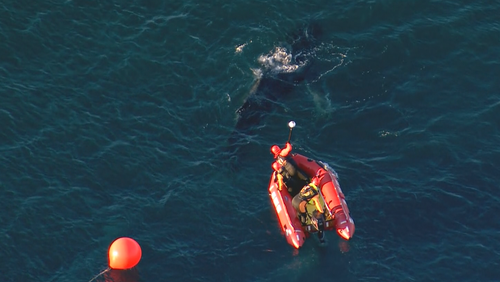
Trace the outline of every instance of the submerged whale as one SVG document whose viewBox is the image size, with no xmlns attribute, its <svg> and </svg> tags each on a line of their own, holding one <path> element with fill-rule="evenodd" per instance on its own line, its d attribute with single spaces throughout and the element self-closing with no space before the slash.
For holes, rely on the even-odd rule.
<svg viewBox="0 0 500 282">
<path fill-rule="evenodd" d="M 247 144 L 253 135 L 252 130 L 262 125 L 264 117 L 272 112 L 279 104 L 292 90 L 296 86 L 314 76 L 311 72 L 311 68 L 314 63 L 312 57 L 313 49 L 317 44 L 321 31 L 317 25 L 309 25 L 309 26 L 290 36 L 292 38 L 291 43 L 284 46 L 277 47 L 267 54 L 259 57 L 258 61 L 261 67 L 253 72 L 257 77 L 255 82 L 251 89 L 249 94 L 242 106 L 238 108 L 236 112 L 237 120 L 233 131 L 228 141 L 229 146 L 233 148 L 233 151 L 237 151 L 239 146 Z"/>
</svg>

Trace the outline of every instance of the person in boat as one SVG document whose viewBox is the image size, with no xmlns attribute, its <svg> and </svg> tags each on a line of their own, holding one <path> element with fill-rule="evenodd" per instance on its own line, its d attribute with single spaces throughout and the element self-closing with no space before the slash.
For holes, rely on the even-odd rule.
<svg viewBox="0 0 500 282">
<path fill-rule="evenodd" d="M 319 197 L 319 189 L 317 185 L 318 183 L 317 178 L 314 178 L 310 183 L 306 185 L 301 189 L 299 193 L 293 197 L 292 202 L 293 207 L 296 209 L 298 216 L 302 223 L 305 223 L 306 219 L 306 214 L 307 212 L 306 207 L 308 203 L 312 204 L 316 207 L 315 210 L 323 214 L 323 209 Z"/>
<path fill-rule="evenodd" d="M 271 148 L 271 152 L 274 156 L 275 160 L 272 165 L 273 170 L 278 172 L 282 177 L 284 182 L 288 189 L 289 193 L 293 196 L 297 194 L 300 190 L 305 185 L 309 182 L 307 175 L 298 168 L 294 160 L 289 156 L 292 149 L 292 146 L 288 141 L 282 150 L 278 145 L 273 145 Z"/>
<path fill-rule="evenodd" d="M 304 186 L 298 194 L 293 197 L 292 202 L 292 206 L 296 209 L 298 217 L 302 225 L 310 224 L 314 225 L 317 230 L 317 234 L 319 241 L 323 243 L 325 242 L 324 231 L 324 214 L 325 210 L 324 201 L 321 201 L 322 197 L 320 197 L 320 191 L 318 187 L 318 180 L 315 176 L 312 181 L 307 185 Z M 315 207 L 313 211 L 308 211 L 311 213 L 309 217 L 313 217 L 317 220 L 312 220 L 308 222 L 307 207 L 308 204 L 312 204 Z"/>
</svg>

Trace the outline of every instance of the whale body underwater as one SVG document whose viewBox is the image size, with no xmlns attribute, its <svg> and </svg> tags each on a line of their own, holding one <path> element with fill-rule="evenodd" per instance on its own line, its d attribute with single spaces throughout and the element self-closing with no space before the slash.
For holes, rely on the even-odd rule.
<svg viewBox="0 0 500 282">
<path fill-rule="evenodd" d="M 233 131 L 228 139 L 228 144 L 234 154 L 239 150 L 241 146 L 248 144 L 254 134 L 253 129 L 262 124 L 266 116 L 270 113 L 277 107 L 279 102 L 283 101 L 293 89 L 296 86 L 305 81 L 309 81 L 314 75 L 311 70 L 314 63 L 311 54 L 313 49 L 318 43 L 318 39 L 321 34 L 320 28 L 316 25 L 310 25 L 291 35 L 290 34 L 291 42 L 288 47 L 277 47 L 268 54 L 259 57 L 259 62 L 262 66 L 255 82 L 251 89 L 249 94 L 242 106 L 237 109 L 236 114 L 236 123 Z"/>
</svg>

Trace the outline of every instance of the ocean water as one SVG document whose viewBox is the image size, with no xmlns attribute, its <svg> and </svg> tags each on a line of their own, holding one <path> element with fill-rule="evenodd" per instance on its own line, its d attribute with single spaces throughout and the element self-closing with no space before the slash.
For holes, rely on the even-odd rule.
<svg viewBox="0 0 500 282">
<path fill-rule="evenodd" d="M 381 0 L 377 1 L 156 1 L 7 1 L 0 3 L 0 281 L 91 281 L 156 281 L 500 281 L 500 194 L 499 190 L 500 160 L 500 1 Z M 292 137 L 295 152 L 328 162 L 337 172 L 357 228 L 354 237 L 346 243 L 333 233 L 326 234 L 327 246 L 321 246 L 311 237 L 298 252 L 289 247 L 281 233 L 266 191 L 273 159 L 268 150 L 272 144 L 283 145 L 288 137 L 287 121 L 297 121 Z M 303 81 L 295 83 L 252 122 L 232 152 L 226 148 L 238 122 L 237 110 L 257 93 L 252 92 L 264 78 L 290 72 L 299 53 L 310 64 Z M 125 236 L 134 238 L 142 247 L 142 260 L 130 271 L 107 270 L 107 249 L 114 239 Z M 294 35 L 303 34 L 310 25 L 321 30 L 306 50 L 290 50 Z M 294 59 L 286 64 L 268 60 L 282 47 Z"/>
</svg>

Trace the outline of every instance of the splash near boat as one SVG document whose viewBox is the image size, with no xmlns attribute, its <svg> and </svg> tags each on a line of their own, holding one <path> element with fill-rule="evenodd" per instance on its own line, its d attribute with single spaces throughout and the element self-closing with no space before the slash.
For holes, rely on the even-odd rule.
<svg viewBox="0 0 500 282">
<path fill-rule="evenodd" d="M 338 179 L 338 174 L 327 163 L 315 160 L 296 153 L 291 153 L 292 147 L 290 143 L 291 133 L 295 124 L 292 120 L 289 124 L 290 132 L 286 146 L 282 149 L 276 145 L 271 146 L 271 151 L 275 159 L 268 188 L 269 195 L 277 216 L 282 231 L 288 243 L 298 250 L 312 234 L 316 234 L 321 243 L 325 242 L 325 231 L 335 230 L 339 237 L 345 240 L 351 239 L 355 231 L 355 225 L 349 211 L 345 196 L 342 191 Z"/>
</svg>

